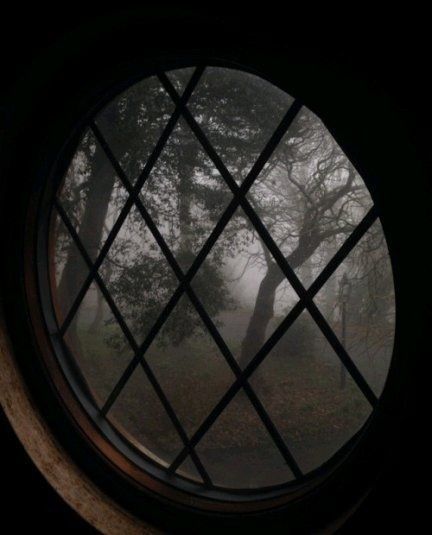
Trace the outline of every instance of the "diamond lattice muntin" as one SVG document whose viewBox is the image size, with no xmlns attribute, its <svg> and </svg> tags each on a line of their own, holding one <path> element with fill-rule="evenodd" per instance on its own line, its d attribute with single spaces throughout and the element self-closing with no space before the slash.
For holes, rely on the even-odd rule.
<svg viewBox="0 0 432 535">
<path fill-rule="evenodd" d="M 247 72 L 217 67 L 178 69 L 145 79 L 115 98 L 86 128 L 55 201 L 51 221 L 53 301 L 65 354 L 79 372 L 74 376 L 100 420 L 114 429 L 125 445 L 165 473 L 204 487 L 256 491 L 301 480 L 334 456 L 364 425 L 382 392 L 390 362 L 394 331 L 394 298 L 392 274 L 383 232 L 366 186 L 330 133 L 312 112 L 269 82 Z"/>
</svg>

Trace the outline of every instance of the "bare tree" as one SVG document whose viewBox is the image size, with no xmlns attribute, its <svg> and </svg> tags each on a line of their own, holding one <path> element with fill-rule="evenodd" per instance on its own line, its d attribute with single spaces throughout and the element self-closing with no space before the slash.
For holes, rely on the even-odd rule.
<svg viewBox="0 0 432 535">
<path fill-rule="evenodd" d="M 304 110 L 292 127 L 270 163 L 269 169 L 261 177 L 252 191 L 251 198 L 274 240 L 284 254 L 290 266 L 302 274 L 306 286 L 312 282 L 313 276 L 312 260 L 315 254 L 315 264 L 322 264 L 322 258 L 332 243 L 339 242 L 352 231 L 370 201 L 364 184 L 346 157 L 321 122 L 311 112 Z M 276 291 L 286 278 L 262 243 L 262 255 L 266 265 L 265 274 L 260 284 L 255 306 L 242 345 L 242 361 L 247 362 L 264 342 L 268 325 L 273 316 Z"/>
</svg>

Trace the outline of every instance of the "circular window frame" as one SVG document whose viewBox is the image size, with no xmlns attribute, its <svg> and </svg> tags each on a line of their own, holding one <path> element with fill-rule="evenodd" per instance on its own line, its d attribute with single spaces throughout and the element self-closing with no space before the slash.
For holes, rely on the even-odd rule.
<svg viewBox="0 0 432 535">
<path fill-rule="evenodd" d="M 25 237 L 26 242 L 25 247 L 24 256 L 26 264 L 25 273 L 26 289 L 27 293 L 31 298 L 30 308 L 32 309 L 32 325 L 36 340 L 39 353 L 47 352 L 47 344 L 46 331 L 43 325 L 39 322 L 40 316 L 38 319 L 39 304 L 36 290 L 35 281 L 33 280 L 35 264 L 34 245 L 34 235 L 35 227 L 31 224 L 38 209 L 33 196 L 33 201 L 27 213 L 28 216 Z M 306 489 L 301 493 L 293 494 L 288 503 L 292 505 L 291 512 L 298 509 L 299 498 L 304 498 L 308 495 L 316 494 L 317 492 L 321 492 L 322 488 L 327 487 L 327 493 L 329 485 L 333 482 L 340 479 L 341 467 L 345 477 L 354 468 L 354 463 L 353 452 L 358 450 L 356 444 L 354 450 L 351 451 L 349 455 L 344 455 L 337 467 L 331 469 L 331 473 L 327 474 L 319 481 L 315 482 L 313 486 Z M 377 430 L 382 437 L 383 429 L 388 428 L 387 425 L 381 426 L 383 422 L 388 420 L 386 405 L 388 409 L 388 403 L 382 402 L 378 414 L 375 414 L 373 419 L 363 428 L 362 437 L 357 437 L 356 442 L 363 442 L 362 446 L 365 446 L 365 439 L 368 438 L 375 444 L 376 438 L 372 440 L 371 438 Z M 78 433 L 82 435 L 84 430 L 84 436 L 88 432 L 93 439 L 91 447 L 86 451 L 93 450 L 97 455 L 102 454 L 102 456 L 106 456 L 107 446 L 100 438 L 94 435 L 94 430 L 84 426 L 88 425 L 79 417 L 78 413 L 72 415 L 73 426 Z M 194 497 L 190 497 L 190 499 L 179 503 L 175 497 L 174 499 L 177 505 L 180 503 L 189 510 L 196 511 L 200 506 Z M 259 506 L 259 510 L 263 512 L 272 509 L 280 509 L 282 505 L 287 505 L 286 501 L 282 500 L 281 502 L 266 503 L 264 507 Z M 121 88 L 121 84 L 115 86 L 111 83 L 109 92 L 105 92 L 106 102 L 110 100 L 114 94 L 117 94 Z M 41 187 L 47 175 L 47 167 L 38 168 L 38 187 Z M 146 495 L 155 493 L 159 495 L 157 486 L 154 487 L 145 485 L 145 488 L 138 489 L 139 494 L 143 490 Z M 58 169 L 65 165 L 67 158 L 62 157 L 58 159 L 58 151 L 57 151 L 55 164 Z M 73 154 L 73 143 L 70 138 L 67 143 L 63 145 L 62 150 L 70 150 Z M 136 484 L 129 479 L 132 472 L 124 474 L 120 474 L 121 479 L 126 476 L 129 485 L 136 488 Z M 73 405 L 76 401 L 69 391 L 67 403 Z M 102 464 L 105 466 L 110 466 L 115 472 L 118 468 L 114 468 L 111 462 L 105 459 Z M 396 361 L 393 357 L 391 369 L 390 368 L 389 377 L 394 375 L 393 370 Z M 362 447 L 363 451 L 361 457 L 366 460 L 365 453 L 368 449 L 367 447 Z M 173 495 L 166 495 L 166 500 L 172 504 Z M 381 399 L 387 397 L 388 385 L 386 386 Z M 231 511 L 223 508 L 224 513 L 233 512 L 239 512 L 237 508 Z M 178 68 L 185 65 L 180 65 L 173 61 L 173 68 Z M 135 502 L 132 508 L 136 510 L 136 498 L 132 498 L 131 502 Z M 263 76 L 260 71 L 250 69 L 253 73 L 258 73 L 262 78 Z M 128 87 L 132 81 L 130 77 L 127 83 L 122 87 Z M 60 403 L 64 405 L 62 410 L 65 410 L 64 399 L 59 399 Z M 138 77 L 133 77 L 134 81 L 142 78 L 142 72 Z M 121 459 L 118 466 L 124 466 L 124 459 Z M 365 177 L 366 184 L 369 185 L 364 173 L 360 170 L 362 177 Z M 244 65 L 235 65 L 243 70 L 245 70 Z M 110 484 L 103 486 L 109 491 Z M 400 385 L 400 381 L 396 380 L 395 385 Z M 58 379 L 61 385 L 62 379 L 60 375 Z M 382 221 L 385 233 L 385 220 Z M 160 57 L 155 64 L 159 64 L 161 60 Z M 390 255 L 392 257 L 391 247 L 389 245 Z M 221 512 L 217 507 L 213 511 Z M 391 389 L 394 393 L 395 386 L 393 385 Z M 213 64 L 218 63 L 209 61 L 208 64 Z M 53 371 L 51 368 L 50 374 L 52 378 Z M 54 364 L 49 362 L 48 368 Z M 224 59 L 223 61 L 225 65 L 228 60 Z M 196 56 L 194 56 L 192 61 L 196 61 Z M 393 383 L 393 380 L 388 380 L 388 383 Z M 60 423 L 59 428 L 65 427 Z M 52 379 L 45 377 L 49 382 Z M 66 383 L 59 388 L 63 389 Z M 100 475 L 96 479 L 101 480 Z M 375 204 L 376 200 L 372 194 Z M 358 463 L 358 457 L 355 461 Z M 335 136 L 336 140 L 340 140 Z M 70 147 L 66 146 L 70 143 Z M 302 503 L 306 503 L 304 499 Z M 199 57 L 200 61 L 203 58 Z M 107 97 L 108 93 L 111 96 Z M 355 457 L 359 456 L 356 453 Z M 395 287 L 397 285 L 395 280 Z M 340 145 L 344 148 L 343 144 Z M 95 113 L 93 108 L 93 114 Z"/>
<path fill-rule="evenodd" d="M 258 490 L 209 489 L 201 484 L 195 484 L 178 474 L 170 476 L 164 468 L 155 466 L 150 460 L 145 460 L 136 447 L 102 417 L 78 385 L 78 380 L 74 378 L 75 372 L 60 337 L 48 335 L 59 330 L 56 318 L 53 291 L 52 271 L 48 265 L 52 245 L 50 241 L 55 196 L 64 179 L 65 172 L 86 129 L 100 110 L 123 90 L 132 86 L 136 82 L 158 73 L 172 71 L 172 65 L 164 66 L 155 71 L 112 88 L 102 101 L 80 121 L 58 158 L 47 181 L 48 186 L 41 196 L 41 203 L 38 208 L 37 224 L 29 223 L 29 228 L 36 229 L 35 239 L 37 243 L 36 262 L 39 276 L 28 289 L 29 295 L 37 294 L 45 319 L 45 327 L 40 324 L 37 334 L 45 363 L 58 392 L 71 416 L 78 424 L 89 440 L 94 441 L 109 461 L 140 485 L 184 505 L 193 505 L 210 511 L 243 513 L 265 510 L 286 504 L 302 496 L 314 488 L 343 462 L 361 438 L 363 431 L 373 417 L 374 410 L 358 432 L 340 448 L 338 452 L 320 466 L 302 478 L 288 483 Z M 207 60 L 204 66 L 230 68 L 264 77 L 242 65 L 221 61 Z M 40 315 L 40 309 L 32 303 L 31 312 L 33 318 Z M 197 67 L 188 63 L 177 68 Z M 75 403 L 70 402 L 73 395 Z M 45 339 L 40 338 L 42 331 Z"/>
</svg>

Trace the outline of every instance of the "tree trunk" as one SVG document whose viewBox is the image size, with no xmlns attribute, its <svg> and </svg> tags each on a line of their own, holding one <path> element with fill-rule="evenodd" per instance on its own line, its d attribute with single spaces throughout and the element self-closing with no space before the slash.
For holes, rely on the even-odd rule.
<svg viewBox="0 0 432 535">
<path fill-rule="evenodd" d="M 92 167 L 89 180 L 86 204 L 79 228 L 78 235 L 88 254 L 93 261 L 97 258 L 102 238 L 104 225 L 115 179 L 115 175 L 109 162 L 106 158 L 98 144 L 92 158 Z M 88 269 L 76 247 L 71 247 L 69 251 L 58 289 L 60 303 L 72 303 L 88 273 Z M 73 333 L 75 329 L 73 321 L 69 329 L 69 334 Z M 68 314 L 68 310 L 63 310 L 64 314 Z"/>
<path fill-rule="evenodd" d="M 264 343 L 266 330 L 268 325 L 274 314 L 274 301 L 276 289 L 283 280 L 283 276 L 280 270 L 274 264 L 270 266 L 260 284 L 253 312 L 248 325 L 245 337 L 242 343 L 240 362 L 241 367 L 246 366 L 250 360 Z"/>
<path fill-rule="evenodd" d="M 274 306 L 275 292 L 285 277 L 279 267 L 274 262 L 269 266 L 266 274 L 260 284 L 253 312 L 250 319 L 242 345 L 240 357 L 240 364 L 243 369 L 264 344 L 266 337 L 266 330 L 274 314 Z M 286 258 L 292 269 L 296 269 L 308 259 L 317 247 L 310 241 L 307 246 L 299 246 Z"/>
</svg>

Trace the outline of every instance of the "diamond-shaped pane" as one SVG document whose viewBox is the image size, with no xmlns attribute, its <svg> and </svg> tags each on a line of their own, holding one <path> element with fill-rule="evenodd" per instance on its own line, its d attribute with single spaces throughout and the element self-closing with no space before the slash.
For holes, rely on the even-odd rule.
<svg viewBox="0 0 432 535">
<path fill-rule="evenodd" d="M 143 341 L 177 286 L 178 282 L 137 208 L 133 206 L 125 220 L 102 265 L 100 270 L 106 285 L 136 340 L 138 344 Z"/>
<path fill-rule="evenodd" d="M 123 334 L 97 285 L 93 283 L 89 288 L 74 318 L 65 335 L 65 340 L 71 353 L 77 361 L 80 370 L 99 406 L 102 407 L 127 365 L 133 356 L 133 352 Z"/>
<path fill-rule="evenodd" d="M 177 474 L 192 480 L 199 483 L 202 483 L 202 478 L 199 473 L 195 465 L 189 455 L 176 471 Z"/>
<path fill-rule="evenodd" d="M 242 390 L 234 398 L 198 444 L 196 450 L 207 470 L 214 484 L 221 487 L 250 489 L 277 485 L 295 479 L 290 470 L 245 394 Z"/>
<path fill-rule="evenodd" d="M 285 334 L 252 376 L 250 382 L 303 472 L 309 472 L 324 463 L 356 433 L 365 422 L 372 409 L 367 400 L 347 372 L 342 371 L 341 362 L 307 311 L 304 311 Z M 341 373 L 344 373 L 344 386 L 341 385 Z"/>
<path fill-rule="evenodd" d="M 264 243 L 258 238 L 257 234 L 243 210 L 238 208 L 220 236 L 213 249 L 192 281 L 192 286 L 219 330 L 225 341 L 242 368 L 246 366 L 279 324 L 297 299 L 291 287 L 280 269 L 274 261 Z"/>
<path fill-rule="evenodd" d="M 244 179 L 293 101 L 292 97 L 257 76 L 243 72 L 216 67 L 207 67 L 197 87 L 192 96 L 188 107 L 221 158 L 238 183 Z"/>
<path fill-rule="evenodd" d="M 52 248 L 52 267 L 54 278 L 53 298 L 58 324 L 62 324 L 70 309 L 84 281 L 88 274 L 88 268 L 82 257 L 71 236 L 57 212 L 53 212 L 51 232 L 53 233 Z"/>
<path fill-rule="evenodd" d="M 380 222 L 376 221 L 319 292 L 315 299 L 324 316 L 377 396 L 381 395 L 388 372 L 393 348 L 395 325 L 395 301 L 392 271 L 386 243 Z"/>
<path fill-rule="evenodd" d="M 138 366 L 108 413 L 107 418 L 126 438 L 132 444 L 146 455 L 163 466 L 168 467 L 177 454 L 182 449 L 183 444 L 174 426 L 142 367 Z"/>
<path fill-rule="evenodd" d="M 203 324 L 201 319 L 189 300 L 187 296 L 183 296 L 174 309 L 160 332 L 147 352 L 146 357 L 188 435 L 194 432 L 233 382 L 235 378 L 215 343 Z"/>
<path fill-rule="evenodd" d="M 183 270 L 187 270 L 221 216 L 224 209 L 233 197 L 224 181 L 201 147 L 198 141 L 184 120 L 180 120 L 167 143 L 140 194 L 142 200 Z"/>
<path fill-rule="evenodd" d="M 128 195 L 126 190 L 122 185 L 104 151 L 91 132 L 87 132 L 83 139 L 69 168 L 59 195 L 59 199 L 77 232 L 83 245 L 91 259 L 95 261 Z"/>
<path fill-rule="evenodd" d="M 167 77 L 173 85 L 177 92 L 181 97 L 186 87 L 194 72 L 195 68 L 193 67 L 187 67 L 189 68 L 177 69 L 166 72 Z"/>
<path fill-rule="evenodd" d="M 130 180 L 134 183 L 144 167 L 174 109 L 174 104 L 161 85 L 157 77 L 150 77 L 132 86 L 112 101 L 97 115 L 96 122 L 112 151 Z"/>
</svg>

